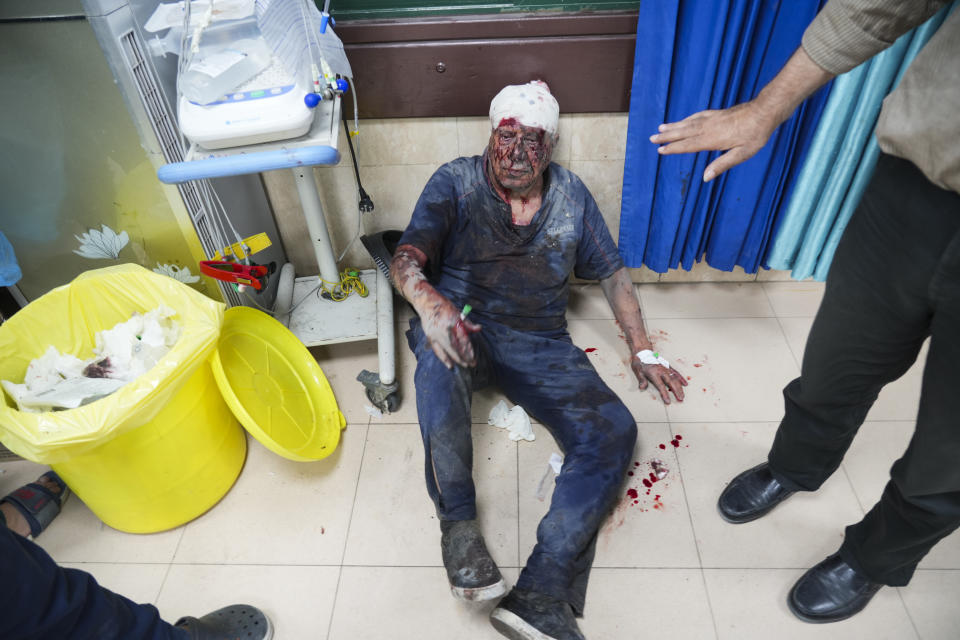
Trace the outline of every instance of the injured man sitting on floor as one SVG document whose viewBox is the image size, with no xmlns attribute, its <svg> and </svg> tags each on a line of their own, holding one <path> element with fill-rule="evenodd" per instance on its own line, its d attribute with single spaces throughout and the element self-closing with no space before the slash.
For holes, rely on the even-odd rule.
<svg viewBox="0 0 960 640">
<path fill-rule="evenodd" d="M 632 369 L 642 390 L 652 383 L 666 404 L 671 393 L 682 402 L 685 379 L 654 351 L 644 326 L 634 287 L 592 195 L 577 175 L 550 161 L 558 138 L 559 105 L 544 82 L 505 87 L 490 103 L 491 135 L 483 155 L 459 158 L 439 168 L 426 185 L 390 264 L 394 283 L 417 312 L 406 335 L 417 360 L 415 379 L 418 415 L 424 444 L 426 485 L 442 527 L 441 551 L 453 595 L 464 600 L 488 600 L 504 594 L 506 586 L 480 535 L 472 470 L 471 393 L 491 384 L 547 428 L 565 455 L 549 508 L 537 531 L 537 543 L 517 583 L 490 615 L 494 627 L 508 638 L 582 639 L 575 618 L 582 615 L 598 530 L 616 502 L 636 441 L 637 425 L 627 408 L 601 379 L 583 350 L 574 345 L 565 327 L 570 275 L 599 282 L 630 347 Z"/>
</svg>

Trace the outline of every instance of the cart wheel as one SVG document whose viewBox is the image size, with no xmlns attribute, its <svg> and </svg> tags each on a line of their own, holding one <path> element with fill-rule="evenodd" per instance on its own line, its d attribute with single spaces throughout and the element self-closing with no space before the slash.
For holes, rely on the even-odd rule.
<svg viewBox="0 0 960 640">
<path fill-rule="evenodd" d="M 385 398 L 385 401 L 387 412 L 392 413 L 398 409 L 400 405 L 400 401 L 399 397 L 397 393 L 392 393 Z"/>
<path fill-rule="evenodd" d="M 384 413 L 393 413 L 399 408 L 400 402 L 398 394 L 394 392 L 384 396 L 376 390 L 369 388 L 366 389 L 366 396 L 370 402 Z"/>
<path fill-rule="evenodd" d="M 395 380 L 387 386 L 381 382 L 378 374 L 363 369 L 356 379 L 364 385 L 366 395 L 369 401 L 382 412 L 390 413 L 396 410 L 400 404 L 400 398 L 398 394 L 398 381 Z"/>
</svg>

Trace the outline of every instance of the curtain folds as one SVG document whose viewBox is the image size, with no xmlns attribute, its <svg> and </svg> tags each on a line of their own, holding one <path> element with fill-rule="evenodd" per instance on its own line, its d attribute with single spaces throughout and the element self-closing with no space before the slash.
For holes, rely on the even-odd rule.
<svg viewBox="0 0 960 640">
<path fill-rule="evenodd" d="M 948 6 L 922 25 L 898 39 L 895 44 L 875 57 L 836 79 L 809 152 L 798 177 L 793 196 L 785 210 L 780 228 L 771 247 L 767 263 L 769 267 L 783 270 L 792 269 L 792 278 L 825 280 L 839 240 L 871 177 L 879 152 L 874 131 L 884 97 L 893 89 L 912 60 L 941 24 L 952 7 Z"/>
<path fill-rule="evenodd" d="M 661 123 L 679 120 L 700 110 L 724 108 L 751 99 L 780 69 L 800 43 L 803 32 L 823 2 L 802 0 L 787 3 L 750 0 L 718 0 L 708 5 L 677 0 L 641 2 L 627 139 L 619 245 L 625 263 L 633 268 L 643 264 L 660 273 L 680 265 L 688 269 L 703 256 L 712 267 L 729 271 L 737 264 L 749 272 L 756 271 L 765 254 L 780 207 L 788 198 L 829 93 L 829 87 L 818 92 L 775 132 L 768 144 L 753 158 L 709 183 L 702 183 L 702 171 L 719 153 L 705 153 L 661 157 L 648 139 Z"/>
</svg>

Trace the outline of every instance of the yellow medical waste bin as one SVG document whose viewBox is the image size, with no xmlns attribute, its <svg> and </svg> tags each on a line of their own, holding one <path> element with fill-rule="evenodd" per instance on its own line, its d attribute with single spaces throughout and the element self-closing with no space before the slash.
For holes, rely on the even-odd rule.
<svg viewBox="0 0 960 640">
<path fill-rule="evenodd" d="M 205 512 L 225 495 L 241 472 L 246 452 L 246 438 L 237 416 L 270 449 L 297 460 L 315 460 L 330 454 L 337 444 L 344 421 L 325 378 L 309 352 L 282 325 L 264 314 L 243 308 L 229 309 L 224 325 L 224 305 L 171 278 L 130 264 L 91 271 L 33 301 L 0 327 L 0 379 L 22 381 L 29 362 L 52 345 L 64 354 L 92 354 L 95 334 L 128 319 L 134 311 L 145 312 L 162 305 L 173 308 L 182 333 L 172 348 L 151 370 L 107 397 L 72 410 L 40 413 L 19 412 L 8 397 L 0 407 L 0 442 L 28 460 L 51 465 L 84 503 L 109 526 L 131 533 L 157 532 L 179 526 Z M 284 389 L 285 393 L 249 393 L 243 385 L 252 380 L 261 388 Z M 263 416 L 293 415 L 291 420 L 264 421 Z M 229 354 L 220 359 L 221 327 Z M 256 339 L 243 338 L 255 321 Z M 247 374 L 251 362 L 256 370 Z M 217 362 L 217 377 L 211 364 Z"/>
</svg>

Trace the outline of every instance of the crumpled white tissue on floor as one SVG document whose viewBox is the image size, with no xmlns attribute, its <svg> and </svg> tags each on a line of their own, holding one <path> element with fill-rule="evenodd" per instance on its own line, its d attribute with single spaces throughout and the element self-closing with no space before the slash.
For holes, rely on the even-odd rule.
<svg viewBox="0 0 960 640">
<path fill-rule="evenodd" d="M 535 438 L 529 418 L 521 406 L 517 405 L 510 409 L 502 399 L 491 411 L 488 418 L 488 424 L 498 427 L 508 429 L 510 440 L 517 441 L 521 440 L 533 441 Z"/>
<path fill-rule="evenodd" d="M 38 412 L 79 407 L 111 393 L 148 371 L 166 354 L 179 337 L 180 327 L 172 318 L 177 311 L 165 306 L 161 306 L 144 314 L 136 313 L 127 321 L 95 334 L 94 357 L 84 361 L 70 354 L 61 354 L 53 345 L 41 356 L 29 364 L 23 384 L 18 384 L 3 379 L 0 383 L 22 411 Z"/>
</svg>

